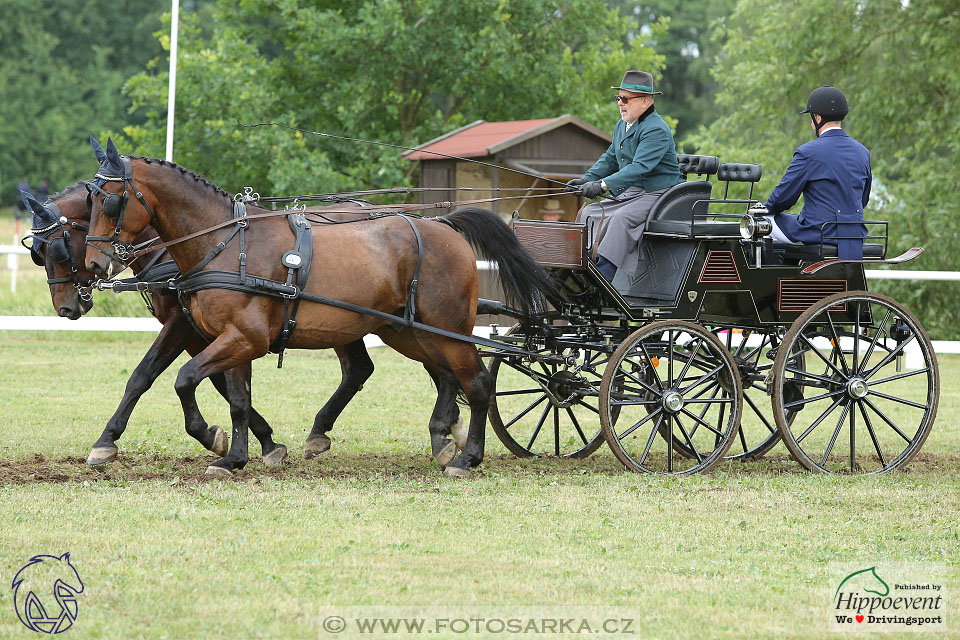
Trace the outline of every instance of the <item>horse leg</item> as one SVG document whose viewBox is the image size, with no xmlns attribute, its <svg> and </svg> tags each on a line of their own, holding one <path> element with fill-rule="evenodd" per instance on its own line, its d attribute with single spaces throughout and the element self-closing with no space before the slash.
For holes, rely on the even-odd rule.
<svg viewBox="0 0 960 640">
<path fill-rule="evenodd" d="M 248 461 L 248 432 L 250 401 L 250 359 L 262 354 L 236 329 L 223 333 L 212 343 L 180 369 L 175 385 L 183 410 L 186 430 L 191 434 L 198 433 L 207 428 L 196 401 L 196 388 L 203 379 L 215 373 L 226 372 L 227 395 L 233 426 L 233 439 L 228 454 L 207 468 L 208 475 L 229 475 L 234 470 L 243 468 Z"/>
<path fill-rule="evenodd" d="M 451 462 L 456 456 L 461 445 L 457 438 L 450 440 L 452 427 L 462 423 L 456 401 L 456 395 L 459 388 L 459 382 L 451 370 L 438 370 L 430 368 L 424 365 L 437 387 L 437 400 L 429 424 L 432 452 L 433 457 L 442 468 Z"/>
<path fill-rule="evenodd" d="M 332 444 L 327 434 L 345 407 L 362 388 L 364 383 L 373 374 L 374 366 L 361 339 L 341 347 L 336 347 L 335 351 L 340 361 L 342 377 L 340 384 L 334 393 L 317 414 L 311 431 L 306 441 L 304 457 L 308 459 L 315 457 L 328 450 Z"/>
<path fill-rule="evenodd" d="M 275 467 L 280 465 L 287 459 L 287 450 L 284 445 L 274 442 L 272 438 L 273 430 L 263 417 L 251 405 L 249 419 L 249 426 L 250 430 L 261 444 L 263 461 L 266 467 Z M 230 400 L 228 396 L 232 388 L 227 384 L 225 373 L 217 373 L 210 376 L 211 381 L 219 393 L 229 404 Z M 226 437 L 224 436 L 222 451 L 215 451 L 221 456 L 226 455 L 227 451 Z"/>
<path fill-rule="evenodd" d="M 95 442 L 87 459 L 87 464 L 94 465 L 109 463 L 117 457 L 118 448 L 115 443 L 123 434 L 134 408 L 142 395 L 148 390 L 159 375 L 166 370 L 187 346 L 189 340 L 185 340 L 184 336 L 195 334 L 182 316 L 165 323 L 156 339 L 142 359 L 127 382 L 123 398 L 99 439 Z M 218 431 L 224 440 L 222 449 L 226 450 L 225 434 L 218 428 L 197 431 L 194 437 L 211 451 L 216 451 Z"/>
<path fill-rule="evenodd" d="M 444 349 L 447 359 L 465 394 L 471 411 L 467 442 L 462 451 L 444 470 L 445 476 L 461 478 L 470 476 L 472 468 L 477 466 L 483 461 L 486 420 L 493 388 L 492 380 L 473 345 L 459 343 L 455 345 L 445 345 Z"/>
</svg>

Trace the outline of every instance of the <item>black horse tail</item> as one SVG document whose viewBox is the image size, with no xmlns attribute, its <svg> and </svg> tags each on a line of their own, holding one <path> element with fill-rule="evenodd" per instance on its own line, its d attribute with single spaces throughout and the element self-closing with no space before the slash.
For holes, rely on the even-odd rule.
<svg viewBox="0 0 960 640">
<path fill-rule="evenodd" d="M 538 265 L 507 224 L 497 215 L 488 210 L 469 206 L 441 217 L 463 236 L 481 258 L 497 264 L 500 283 L 507 298 L 506 303 L 518 309 L 528 317 L 544 312 L 544 299 L 553 300 L 557 298 L 556 285 L 551 275 Z"/>
</svg>

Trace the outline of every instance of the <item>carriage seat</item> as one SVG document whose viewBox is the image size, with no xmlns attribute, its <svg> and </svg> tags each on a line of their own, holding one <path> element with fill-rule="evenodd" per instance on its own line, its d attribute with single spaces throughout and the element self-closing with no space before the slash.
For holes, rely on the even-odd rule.
<svg viewBox="0 0 960 640">
<path fill-rule="evenodd" d="M 670 188 L 657 200 L 651 209 L 645 235 L 656 237 L 687 238 L 691 237 L 691 219 L 695 220 L 692 227 L 693 235 L 697 237 L 740 237 L 738 222 L 721 222 L 692 218 L 692 216 L 706 216 L 712 191 L 712 184 L 708 181 L 687 181 Z"/>
<path fill-rule="evenodd" d="M 794 244 L 778 242 L 772 242 L 772 249 L 775 254 L 781 254 L 785 260 L 806 261 L 816 261 L 824 259 L 837 258 L 838 254 L 837 246 L 833 244 Z M 884 245 L 876 243 L 865 243 L 863 249 L 863 255 L 865 259 L 882 259 L 884 255 Z"/>
</svg>

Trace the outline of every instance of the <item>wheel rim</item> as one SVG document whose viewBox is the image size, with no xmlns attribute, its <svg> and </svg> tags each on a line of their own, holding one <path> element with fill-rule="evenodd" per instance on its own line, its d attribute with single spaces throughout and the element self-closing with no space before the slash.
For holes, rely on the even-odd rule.
<svg viewBox="0 0 960 640">
<path fill-rule="evenodd" d="M 783 347 L 805 354 L 805 365 L 787 364 L 779 353 L 775 365 L 777 375 L 793 374 L 805 397 L 791 396 L 789 387 L 775 378 L 773 398 L 774 416 L 791 454 L 808 470 L 825 473 L 863 474 L 884 472 L 905 465 L 921 448 L 935 421 L 939 391 L 939 378 L 936 360 L 928 337 L 916 319 L 893 300 L 876 294 L 858 292 L 834 295 L 813 306 L 798 319 L 784 338 Z M 786 418 L 790 410 L 799 412 L 791 425 Z M 907 355 L 920 366 L 907 369 Z"/>
<path fill-rule="evenodd" d="M 567 350 L 563 354 L 572 358 L 574 364 L 558 364 L 534 361 L 526 357 L 495 358 L 489 369 L 495 382 L 489 413 L 491 425 L 500 440 L 509 451 L 521 457 L 540 456 L 574 458 L 586 457 L 603 443 L 602 434 L 597 425 L 599 413 L 599 386 L 609 355 L 603 352 L 585 349 Z"/>
<path fill-rule="evenodd" d="M 706 470 L 718 462 L 730 446 L 738 425 L 742 408 L 742 388 L 734 359 L 715 337 L 694 323 L 678 322 L 654 322 L 629 336 L 613 355 L 603 378 L 600 401 L 601 423 L 604 436 L 616 456 L 633 471 L 673 475 L 684 475 Z M 683 443 L 689 456 L 682 453 L 674 445 L 678 441 Z M 618 419 L 614 422 L 609 419 L 618 410 Z M 712 384 L 718 378 L 724 380 L 724 384 Z"/>
</svg>

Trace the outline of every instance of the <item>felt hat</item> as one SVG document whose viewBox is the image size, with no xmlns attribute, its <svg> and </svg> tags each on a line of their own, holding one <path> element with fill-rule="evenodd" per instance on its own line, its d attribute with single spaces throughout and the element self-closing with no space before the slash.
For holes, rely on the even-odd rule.
<svg viewBox="0 0 960 640">
<path fill-rule="evenodd" d="M 620 86 L 611 87 L 611 89 L 624 90 L 634 93 L 649 95 L 662 95 L 662 92 L 655 91 L 652 75 L 646 72 L 634 70 L 630 70 L 625 73 Z"/>
</svg>

